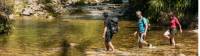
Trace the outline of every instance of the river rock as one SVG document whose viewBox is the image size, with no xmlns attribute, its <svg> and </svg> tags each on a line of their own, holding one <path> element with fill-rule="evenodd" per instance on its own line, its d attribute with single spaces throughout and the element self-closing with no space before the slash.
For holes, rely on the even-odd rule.
<svg viewBox="0 0 200 56">
<path fill-rule="evenodd" d="M 9 16 L 10 19 L 14 19 L 14 15 L 12 14 L 10 15 Z"/>
<path fill-rule="evenodd" d="M 31 14 L 32 12 L 33 14 L 33 10 L 31 8 L 27 7 L 28 8 L 24 8 L 21 13 L 21 15 L 30 16 Z"/>
<path fill-rule="evenodd" d="M 47 20 L 53 20 L 55 18 L 52 16 L 47 16 Z"/>
</svg>

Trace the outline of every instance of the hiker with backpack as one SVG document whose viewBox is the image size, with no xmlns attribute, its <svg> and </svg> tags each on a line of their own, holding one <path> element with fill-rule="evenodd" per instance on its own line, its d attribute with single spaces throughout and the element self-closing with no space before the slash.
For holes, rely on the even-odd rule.
<svg viewBox="0 0 200 56">
<path fill-rule="evenodd" d="M 104 20 L 104 27 L 103 38 L 105 39 L 105 43 L 106 51 L 114 51 L 114 47 L 111 41 L 114 34 L 118 32 L 118 18 L 115 16 L 113 16 L 113 13 L 109 12 L 104 12 L 103 15 L 105 19 Z"/>
<path fill-rule="evenodd" d="M 145 37 L 147 33 L 148 27 L 148 23 L 146 18 L 142 16 L 142 12 L 140 11 L 136 11 L 136 14 L 139 19 L 138 24 L 138 29 L 134 34 L 134 35 L 138 34 L 138 40 L 139 48 L 142 48 L 144 43 L 145 45 L 149 46 L 150 49 L 152 46 L 153 45 L 145 41 Z"/>
</svg>

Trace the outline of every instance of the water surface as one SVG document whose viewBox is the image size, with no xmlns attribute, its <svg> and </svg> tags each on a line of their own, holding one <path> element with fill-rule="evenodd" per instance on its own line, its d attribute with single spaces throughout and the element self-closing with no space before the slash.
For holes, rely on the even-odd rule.
<svg viewBox="0 0 200 56">
<path fill-rule="evenodd" d="M 12 32 L 8 34 L 0 35 L 0 56 L 97 56 L 95 55 L 104 56 L 135 56 L 173 56 L 177 55 L 182 54 L 189 56 L 197 56 L 197 46 L 198 40 L 197 34 L 193 33 L 191 33 L 186 30 L 181 34 L 178 34 L 176 38 L 176 42 L 180 46 L 176 48 L 172 48 L 169 44 L 169 43 L 162 35 L 164 32 L 164 30 L 158 29 L 154 30 L 150 30 L 148 33 L 148 37 L 145 39 L 152 44 L 157 47 L 153 49 L 146 48 L 146 47 L 141 49 L 137 47 L 137 37 L 133 36 L 134 31 L 137 29 L 133 27 L 136 24 L 132 21 L 120 21 L 120 31 L 116 34 L 114 35 L 113 39 L 113 43 L 115 47 L 118 51 L 113 53 L 108 53 L 104 51 L 104 47 L 102 35 L 103 33 L 103 20 L 73 19 L 65 19 L 53 20 L 49 21 L 49 20 L 31 18 L 27 17 L 26 17 L 22 19 L 20 18 L 14 21 L 13 22 L 13 28 Z"/>
</svg>

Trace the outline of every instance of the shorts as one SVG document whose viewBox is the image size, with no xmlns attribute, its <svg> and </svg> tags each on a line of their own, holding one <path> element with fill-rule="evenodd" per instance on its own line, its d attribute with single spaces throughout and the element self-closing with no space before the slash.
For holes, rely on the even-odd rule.
<svg viewBox="0 0 200 56">
<path fill-rule="evenodd" d="M 177 31 L 176 29 L 169 29 L 163 34 L 166 35 L 172 35 L 172 36 L 176 35 Z"/>
<path fill-rule="evenodd" d="M 114 34 L 110 32 L 106 32 L 105 37 L 105 42 L 110 42 L 112 39 L 113 35 Z"/>
</svg>

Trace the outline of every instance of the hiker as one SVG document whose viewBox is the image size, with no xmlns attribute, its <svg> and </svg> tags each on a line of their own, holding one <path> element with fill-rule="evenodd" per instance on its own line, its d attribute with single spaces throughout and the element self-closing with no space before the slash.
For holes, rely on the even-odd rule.
<svg viewBox="0 0 200 56">
<path fill-rule="evenodd" d="M 179 27 L 181 34 L 182 32 L 181 23 L 180 25 L 178 18 L 173 14 L 175 13 L 171 12 L 169 13 L 170 19 L 170 21 L 168 29 L 165 33 L 164 31 L 164 37 L 165 37 L 169 40 L 171 45 L 173 46 L 177 45 L 175 43 L 175 39 L 174 39 L 177 32 L 177 27 Z"/>
<path fill-rule="evenodd" d="M 118 18 L 114 16 L 111 16 L 113 15 L 109 12 L 104 12 L 103 14 L 105 19 L 104 20 L 104 27 L 103 38 L 105 39 L 105 43 L 106 51 L 114 51 L 114 47 L 111 41 L 114 34 L 117 33 L 118 29 Z"/>
<path fill-rule="evenodd" d="M 138 34 L 138 40 L 139 48 L 142 48 L 144 43 L 145 45 L 149 46 L 150 49 L 152 46 L 152 44 L 149 44 L 149 43 L 145 41 L 145 37 L 147 33 L 148 27 L 148 23 L 146 18 L 142 16 L 142 12 L 140 11 L 136 11 L 136 14 L 139 19 L 138 24 L 138 29 L 134 34 L 134 35 Z"/>
<path fill-rule="evenodd" d="M 149 31 L 151 27 L 150 21 L 149 21 L 151 17 L 147 17 L 149 18 L 143 18 L 147 21 L 148 27 L 147 31 Z M 136 30 L 134 33 L 134 36 L 136 36 L 138 32 Z M 147 36 L 144 36 L 144 40 L 145 38 Z"/>
</svg>

